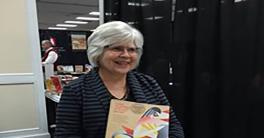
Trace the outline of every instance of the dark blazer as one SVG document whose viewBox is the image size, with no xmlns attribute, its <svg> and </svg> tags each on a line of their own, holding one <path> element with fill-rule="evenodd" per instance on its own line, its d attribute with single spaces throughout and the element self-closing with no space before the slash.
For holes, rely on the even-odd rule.
<svg viewBox="0 0 264 138">
<path fill-rule="evenodd" d="M 107 121 L 108 114 L 111 97 L 107 89 L 100 78 L 96 70 L 90 71 L 90 72 L 71 82 L 69 85 L 65 86 L 59 103 L 57 107 L 55 137 L 60 138 L 64 138 L 68 137 L 73 138 L 77 137 L 88 138 L 104 138 L 106 129 Z M 127 82 L 129 87 L 130 93 L 132 93 L 136 102 L 164 105 L 170 105 L 165 95 L 156 81 L 152 77 L 136 72 L 132 71 L 128 73 Z M 183 130 L 181 124 L 177 119 L 173 111 L 171 109 L 170 119 L 169 138 L 184 138 Z"/>
</svg>

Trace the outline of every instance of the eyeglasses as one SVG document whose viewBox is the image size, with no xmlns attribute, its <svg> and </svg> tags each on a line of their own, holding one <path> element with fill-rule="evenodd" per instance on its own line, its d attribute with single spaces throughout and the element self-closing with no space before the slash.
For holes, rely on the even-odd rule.
<svg viewBox="0 0 264 138">
<path fill-rule="evenodd" d="M 133 54 L 137 54 L 139 52 L 140 48 L 132 47 L 117 46 L 113 46 L 109 45 L 111 46 L 105 46 L 106 49 L 114 53 L 120 54 L 121 53 L 125 51 L 127 51 L 128 54 L 132 55 Z"/>
</svg>

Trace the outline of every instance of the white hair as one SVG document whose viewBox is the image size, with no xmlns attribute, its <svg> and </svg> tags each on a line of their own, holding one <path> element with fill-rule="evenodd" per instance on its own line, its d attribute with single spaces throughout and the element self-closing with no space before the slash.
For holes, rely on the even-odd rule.
<svg viewBox="0 0 264 138">
<path fill-rule="evenodd" d="M 40 43 L 43 45 L 44 44 L 50 44 L 48 45 L 52 46 L 52 43 L 48 40 L 44 40 Z"/>
<path fill-rule="evenodd" d="M 143 52 L 143 42 L 144 44 L 143 36 L 140 31 L 121 21 L 112 21 L 103 24 L 97 27 L 94 31 L 88 38 L 87 42 L 88 48 L 87 53 L 90 64 L 94 67 L 98 67 L 99 59 L 103 52 L 104 48 L 104 47 L 117 44 L 121 44 L 131 42 L 133 42 L 136 47 L 139 48 L 138 55 L 138 59 L 135 67 L 139 66 L 138 65 Z"/>
</svg>

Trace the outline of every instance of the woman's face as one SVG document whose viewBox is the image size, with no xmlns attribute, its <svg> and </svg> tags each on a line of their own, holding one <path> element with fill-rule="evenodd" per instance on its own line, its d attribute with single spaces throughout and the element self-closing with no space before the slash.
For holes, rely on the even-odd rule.
<svg viewBox="0 0 264 138">
<path fill-rule="evenodd" d="M 120 75 L 128 73 L 128 71 L 133 70 L 136 65 L 137 60 L 138 56 L 138 49 L 132 42 L 130 43 L 119 45 L 113 45 L 105 47 L 104 51 L 101 58 L 100 57 L 99 66 L 101 71 L 107 72 L 113 74 Z"/>
</svg>

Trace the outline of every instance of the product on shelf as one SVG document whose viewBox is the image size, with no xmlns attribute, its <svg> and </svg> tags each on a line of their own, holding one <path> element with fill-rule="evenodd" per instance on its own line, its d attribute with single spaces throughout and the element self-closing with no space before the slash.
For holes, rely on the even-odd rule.
<svg viewBox="0 0 264 138">
<path fill-rule="evenodd" d="M 83 71 L 83 65 L 75 65 L 75 72 L 78 73 L 82 73 Z"/>
</svg>

